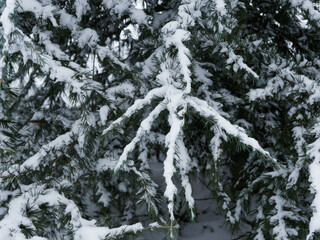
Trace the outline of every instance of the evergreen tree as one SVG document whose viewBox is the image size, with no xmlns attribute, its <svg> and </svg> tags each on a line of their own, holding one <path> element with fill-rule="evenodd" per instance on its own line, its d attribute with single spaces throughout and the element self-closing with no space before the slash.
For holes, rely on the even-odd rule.
<svg viewBox="0 0 320 240">
<path fill-rule="evenodd" d="M 0 35 L 0 71 L 0 239 L 92 239 L 137 238 L 143 232 L 159 229 L 165 230 L 168 238 L 178 239 L 182 223 L 197 220 L 196 200 L 193 191 L 195 184 L 200 182 L 208 187 L 219 205 L 229 229 L 237 239 L 320 239 L 320 85 L 320 6 L 317 0 L 162 0 L 1 0 Z"/>
</svg>

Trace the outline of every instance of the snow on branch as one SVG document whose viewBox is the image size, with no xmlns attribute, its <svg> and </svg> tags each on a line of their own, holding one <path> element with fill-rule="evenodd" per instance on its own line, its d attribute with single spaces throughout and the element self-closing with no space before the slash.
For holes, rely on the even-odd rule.
<svg viewBox="0 0 320 240">
<path fill-rule="evenodd" d="M 313 128 L 312 132 L 316 134 L 317 140 L 311 144 L 310 143 L 308 152 L 309 156 L 313 158 L 313 162 L 309 165 L 309 171 L 310 175 L 309 180 L 311 183 L 311 192 L 314 193 L 314 198 L 312 203 L 311 206 L 313 210 L 313 215 L 310 220 L 309 229 L 309 233 L 307 237 L 307 239 L 312 239 L 313 234 L 318 231 L 320 231 L 320 180 L 319 176 L 320 170 L 320 119 L 319 117 L 317 123 Z"/>
<path fill-rule="evenodd" d="M 298 232 L 294 229 L 286 225 L 285 218 L 291 219 L 294 218 L 294 217 L 290 211 L 284 210 L 288 207 L 285 200 L 281 197 L 280 190 L 276 191 L 276 195 L 270 198 L 270 202 L 273 202 L 275 205 L 275 215 L 273 215 L 270 219 L 270 221 L 273 226 L 273 234 L 275 235 L 275 239 L 278 240 L 289 240 L 291 236 L 297 236 Z"/>
<path fill-rule="evenodd" d="M 44 73 L 49 74 L 51 78 L 58 82 L 66 82 L 72 91 L 77 93 L 81 93 L 84 86 L 90 85 L 94 88 L 101 88 L 100 84 L 87 79 L 85 80 L 76 78 L 79 74 L 84 75 L 88 74 L 92 70 L 87 67 L 82 67 L 78 64 L 70 59 L 70 57 L 63 52 L 58 45 L 51 42 L 47 31 L 42 31 L 37 28 L 34 29 L 39 36 L 39 44 L 44 44 L 45 52 L 37 51 L 33 41 L 18 28 L 11 19 L 11 15 L 17 12 L 29 11 L 35 14 L 36 18 L 50 19 L 54 27 L 57 27 L 56 16 L 60 19 L 59 26 L 64 26 L 70 29 L 77 45 L 81 48 L 87 45 L 93 49 L 97 50 L 101 58 L 107 56 L 114 62 L 119 65 L 124 69 L 130 71 L 129 67 L 118 60 L 107 46 L 100 46 L 97 44 L 99 37 L 95 30 L 88 28 L 82 29 L 78 23 L 80 18 L 89 8 L 87 1 L 83 0 L 77 0 L 76 8 L 76 12 L 78 19 L 72 15 L 68 14 L 64 9 L 59 9 L 49 1 L 41 2 L 34 0 L 8 0 L 0 18 L 0 22 L 2 23 L 3 35 L 5 42 L 2 52 L 2 56 L 19 51 L 23 56 L 24 62 L 30 60 L 39 65 Z M 15 41 L 9 46 L 9 39 L 11 35 L 17 35 L 21 41 Z M 55 58 L 68 61 L 68 66 L 62 65 L 60 61 L 55 60 Z M 3 65 L 5 58 L 1 59 L 0 70 L 2 72 Z M 37 56 L 33 59 L 33 54 L 29 54 L 29 49 Z M 15 43 L 15 47 L 11 46 Z M 54 11 L 56 15 L 53 15 Z"/>
<path fill-rule="evenodd" d="M 186 84 L 185 92 L 188 94 L 191 90 L 191 73 L 189 69 L 189 67 L 191 63 L 189 59 L 190 52 L 188 48 L 187 49 L 183 43 L 183 41 L 188 40 L 189 36 L 190 36 L 190 32 L 187 31 L 182 29 L 178 29 L 178 22 L 171 22 L 164 26 L 163 31 L 166 33 L 168 30 L 168 32 L 172 31 L 174 33 L 170 34 L 164 34 L 165 35 L 166 47 L 168 48 L 171 44 L 175 45 L 178 50 L 178 57 L 179 63 L 181 67 L 181 71 L 183 76 L 184 81 Z"/>
<path fill-rule="evenodd" d="M 151 129 L 152 124 L 157 118 L 161 112 L 167 109 L 169 113 L 168 120 L 170 129 L 164 140 L 167 151 L 163 166 L 166 186 L 164 194 L 168 201 L 168 210 L 172 224 L 175 220 L 174 215 L 174 197 L 177 193 L 177 188 L 172 179 L 175 173 L 179 170 L 182 186 L 185 192 L 186 200 L 193 216 L 194 201 L 190 184 L 188 174 L 192 167 L 192 162 L 187 149 L 183 141 L 184 135 L 182 131 L 188 107 L 192 107 L 196 112 L 205 117 L 213 119 L 221 132 L 216 131 L 216 138 L 212 138 L 211 145 L 216 164 L 220 151 L 219 147 L 221 140 L 225 135 L 225 133 L 235 137 L 244 144 L 249 146 L 254 150 L 259 152 L 269 159 L 276 163 L 278 162 L 270 156 L 269 152 L 265 151 L 255 139 L 249 137 L 241 127 L 232 124 L 224 118 L 213 108 L 207 102 L 194 97 L 190 96 L 191 90 L 192 76 L 190 68 L 193 60 L 190 52 L 184 43 L 189 39 L 190 33 L 187 29 L 195 23 L 194 18 L 202 14 L 196 6 L 196 1 L 184 1 L 184 4 L 179 7 L 179 13 L 177 19 L 166 24 L 162 30 L 162 34 L 164 45 L 158 48 L 166 58 L 165 60 L 161 59 L 160 69 L 156 79 L 162 87 L 156 88 L 152 90 L 142 99 L 138 99 L 134 103 L 123 115 L 113 122 L 103 131 L 103 135 L 105 135 L 135 113 L 151 103 L 155 98 L 161 98 L 162 102 L 154 108 L 142 122 L 135 136 L 130 143 L 125 146 L 114 170 L 118 170 L 122 167 L 126 171 L 133 171 L 141 177 L 141 173 L 134 167 L 124 165 L 129 153 L 133 151 L 139 141 L 145 141 L 144 137 Z M 227 213 L 230 222 L 235 222 L 229 207 L 231 200 L 228 195 L 224 192 L 222 184 L 218 182 L 218 191 L 225 204 L 224 209 Z M 167 54 L 172 45 L 177 49 L 177 55 Z M 257 77 L 245 64 L 240 65 L 252 74 Z M 175 73 L 178 65 L 179 71 L 178 78 Z"/>
<path fill-rule="evenodd" d="M 261 205 L 258 208 L 258 212 L 256 218 L 256 222 L 259 222 L 259 224 L 259 226 L 257 230 L 256 235 L 255 234 L 254 240 L 265 240 L 264 234 L 263 233 L 263 229 L 264 225 L 262 221 L 261 223 L 260 221 L 264 220 L 265 218 L 265 217 L 263 213 L 263 209 Z"/>
<path fill-rule="evenodd" d="M 135 113 L 144 107 L 151 103 L 151 101 L 157 98 L 163 97 L 168 89 L 167 85 L 162 87 L 151 90 L 143 99 L 136 100 L 132 106 L 128 108 L 126 112 L 119 118 L 111 123 L 109 127 L 108 128 L 104 130 L 102 135 L 104 135 L 106 134 L 114 128 L 119 125 L 126 119 L 130 117 Z"/>
<path fill-rule="evenodd" d="M 177 154 L 179 155 L 179 159 L 177 165 L 178 166 L 181 180 L 182 187 L 184 188 L 185 196 L 189 208 L 191 212 L 191 218 L 193 219 L 195 218 L 194 209 L 195 201 L 193 197 L 192 196 L 192 187 L 190 183 L 188 174 L 192 168 L 198 166 L 194 163 L 193 163 L 190 157 L 187 149 L 184 143 L 183 138 L 183 131 L 179 134 L 181 135 L 177 141 Z"/>
<path fill-rule="evenodd" d="M 217 128 L 213 128 L 213 130 L 215 134 L 210 141 L 210 148 L 212 156 L 216 166 L 219 158 L 222 151 L 222 150 L 220 147 L 222 143 L 222 139 L 226 140 L 226 136 L 225 135 L 221 130 L 219 127 Z"/>
<path fill-rule="evenodd" d="M 29 12 L 27 11 L 34 13 L 36 17 L 37 18 L 50 19 L 50 20 L 53 25 L 53 26 L 57 27 L 58 25 L 55 18 L 54 17 L 54 12 L 58 11 L 56 10 L 58 9 L 54 6 L 50 4 L 43 4 L 35 0 L 17 0 L 17 3 L 19 7 L 20 8 L 24 11 Z"/>
<path fill-rule="evenodd" d="M 120 61 L 118 57 L 116 57 L 116 56 L 110 48 L 109 46 L 101 46 L 97 45 L 96 48 L 96 50 L 99 56 L 102 60 L 108 57 L 108 60 L 111 61 L 112 64 L 115 64 L 119 66 L 124 70 L 131 72 L 131 71 L 130 67 L 126 64 Z"/>
<path fill-rule="evenodd" d="M 320 20 L 320 12 L 316 6 L 312 1 L 308 0 L 290 0 L 292 6 L 295 7 L 299 6 L 300 7 L 304 10 L 308 12 L 313 20 Z"/>
<path fill-rule="evenodd" d="M 66 133 L 59 136 L 55 139 L 47 144 L 42 146 L 38 152 L 34 155 L 26 160 L 25 162 L 20 165 L 16 165 L 18 164 L 12 166 L 6 171 L 1 175 L 1 178 L 6 178 L 11 176 L 15 176 L 21 174 L 25 172 L 30 171 L 37 169 L 37 168 L 43 159 L 47 156 L 50 151 L 63 149 L 66 146 L 71 144 L 76 139 L 73 137 L 78 135 L 80 130 L 80 120 L 77 120 L 73 125 L 72 130 Z"/>
<path fill-rule="evenodd" d="M 26 216 L 25 211 L 27 205 L 31 205 L 34 210 L 39 210 L 41 205 L 46 204 L 50 207 L 60 207 L 61 204 L 66 206 L 64 214 L 70 214 L 70 223 L 74 232 L 74 239 L 78 240 L 82 239 L 99 240 L 105 239 L 106 237 L 111 239 L 128 232 L 134 232 L 141 231 L 145 229 L 140 222 L 132 225 L 124 225 L 120 227 L 111 229 L 107 227 L 99 227 L 95 225 L 96 221 L 92 220 L 90 221 L 82 218 L 80 211 L 74 202 L 68 199 L 63 195 L 59 193 L 54 189 L 48 189 L 44 190 L 44 186 L 33 187 L 33 186 L 23 186 L 26 188 L 22 194 L 10 201 L 8 208 L 8 212 L 0 222 L 0 236 L 4 239 L 19 239 L 23 240 L 30 239 L 36 240 L 45 239 L 47 238 L 36 236 L 28 238 L 22 233 L 21 226 L 35 230 L 37 230 L 31 219 Z"/>
<path fill-rule="evenodd" d="M 304 136 L 307 132 L 307 130 L 302 126 L 297 126 L 292 129 L 293 135 L 294 140 L 295 138 L 296 144 L 296 150 L 298 154 L 298 159 L 294 166 L 291 166 L 290 173 L 288 179 L 287 187 L 286 188 L 288 189 L 296 185 L 297 182 L 300 175 L 300 171 L 304 164 L 305 159 L 304 156 L 304 146 L 307 141 L 305 140 Z"/>
<path fill-rule="evenodd" d="M 148 117 L 144 119 L 141 123 L 136 135 L 133 139 L 124 149 L 121 155 L 115 168 L 115 171 L 119 170 L 121 166 L 122 167 L 127 168 L 124 166 L 124 162 L 128 159 L 128 154 L 133 151 L 137 143 L 141 140 L 143 136 L 149 132 L 152 126 L 153 121 L 157 118 L 162 111 L 166 109 L 164 102 L 163 100 L 160 104 L 158 104 L 156 108 L 152 111 L 151 112 Z"/>
<path fill-rule="evenodd" d="M 168 204 L 168 208 L 170 216 L 171 221 L 175 220 L 174 219 L 174 212 L 173 214 L 174 208 L 173 209 L 174 204 L 174 195 L 176 194 L 177 190 L 177 189 L 172 180 L 173 175 L 176 171 L 176 169 L 174 165 L 174 159 L 176 151 L 176 143 L 179 138 L 179 135 L 182 127 L 184 123 L 184 120 L 179 119 L 177 116 L 175 111 L 171 109 L 169 109 L 169 122 L 171 126 L 169 133 L 166 135 L 165 144 L 167 148 L 167 152 L 165 161 L 164 162 L 164 176 L 166 184 L 166 187 L 164 195 L 166 196 L 169 202 Z"/>
<path fill-rule="evenodd" d="M 234 72 L 237 72 L 239 68 L 246 71 L 257 79 L 259 79 L 259 78 L 258 74 L 251 69 L 244 61 L 243 57 L 235 54 L 233 50 L 229 47 L 230 49 L 226 48 L 228 47 L 223 47 L 221 51 L 222 52 L 227 52 L 227 53 L 229 57 L 226 62 L 228 64 L 233 64 L 233 68 Z"/>
<path fill-rule="evenodd" d="M 225 4 L 224 0 L 215 0 L 216 8 L 221 15 L 227 14 L 226 13 Z"/>
<path fill-rule="evenodd" d="M 249 137 L 245 132 L 244 129 L 236 125 L 231 124 L 228 120 L 222 117 L 216 110 L 209 106 L 206 102 L 195 97 L 189 97 L 188 102 L 192 108 L 193 108 L 201 115 L 208 118 L 213 118 L 216 124 L 223 130 L 228 134 L 232 136 L 237 138 L 239 141 L 248 146 L 252 147 L 252 149 L 260 153 L 267 158 L 271 160 L 279 166 L 279 164 L 276 159 L 272 158 L 269 152 L 265 151 L 259 144 L 258 141 L 253 138 Z"/>
<path fill-rule="evenodd" d="M 15 27 L 13 23 L 11 22 L 10 17 L 14 12 L 15 8 L 15 0 L 7 0 L 6 3 L 6 7 L 4 8 L 0 17 L 0 21 L 2 25 L 0 34 L 1 34 L 5 41 L 2 47 L 0 63 L 0 87 L 4 77 L 3 73 L 4 75 L 3 68 L 5 67 L 6 57 L 10 45 L 9 40 L 9 35 L 13 32 L 15 31 Z"/>
<path fill-rule="evenodd" d="M 319 71 L 320 70 L 316 69 L 314 60 L 308 60 L 304 59 L 299 55 L 297 55 L 296 58 L 297 63 L 284 59 L 280 56 L 276 56 L 276 59 L 270 60 L 270 62 L 264 64 L 262 68 L 265 68 L 266 75 L 264 81 L 266 82 L 266 86 L 262 88 L 252 89 L 248 94 L 249 99 L 252 101 L 260 100 L 264 100 L 268 97 L 274 97 L 281 92 L 284 93 L 282 97 L 293 96 L 297 99 L 300 94 L 307 93 L 309 98 L 306 98 L 306 103 L 311 105 L 319 100 L 320 87 L 319 89 Z M 302 106 L 296 105 L 294 110 L 298 110 L 297 109 Z M 266 54 L 265 57 L 269 57 Z"/>
</svg>

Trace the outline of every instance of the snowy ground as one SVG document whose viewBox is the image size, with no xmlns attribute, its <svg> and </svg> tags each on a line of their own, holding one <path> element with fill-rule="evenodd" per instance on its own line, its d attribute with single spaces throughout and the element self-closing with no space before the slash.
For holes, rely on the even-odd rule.
<svg viewBox="0 0 320 240">
<path fill-rule="evenodd" d="M 232 240 L 231 235 L 227 231 L 223 222 L 224 221 L 223 217 L 217 214 L 217 207 L 215 201 L 210 199 L 208 200 L 196 200 L 196 209 L 199 214 L 197 218 L 197 223 L 192 223 L 184 225 L 182 229 L 181 235 L 181 239 L 190 240 Z M 211 197 L 209 191 L 203 185 L 197 184 L 198 185 L 193 187 L 194 196 L 196 196 L 195 199 L 205 199 Z"/>
<path fill-rule="evenodd" d="M 199 182 L 193 182 L 192 187 L 192 195 L 195 199 L 197 215 L 196 223 L 190 223 L 181 225 L 181 233 L 178 239 L 185 240 L 232 240 L 232 236 L 228 232 L 224 223 L 224 218 L 217 213 L 217 204 L 210 194 L 210 192 L 207 187 L 202 184 L 198 181 Z M 163 176 L 163 168 L 162 164 L 158 161 L 150 161 L 150 166 L 153 171 L 153 178 L 157 184 L 161 185 L 164 181 Z M 143 232 L 136 240 L 162 240 L 166 239 L 166 233 L 159 231 L 155 230 L 152 232 Z"/>
<path fill-rule="evenodd" d="M 182 226 L 182 230 L 181 235 L 178 239 L 187 240 L 232 240 L 231 235 L 227 231 L 224 226 L 222 217 L 215 215 L 214 211 L 210 208 L 208 212 L 199 216 L 197 223 L 192 223 Z M 144 239 L 161 240 L 165 239 L 165 234 L 161 232 L 155 231 L 152 233 L 148 233 L 139 239 Z"/>
<path fill-rule="evenodd" d="M 207 240 L 211 239 L 218 240 L 230 240 L 232 239 L 230 234 L 228 233 L 224 227 L 223 222 L 223 218 L 220 217 L 216 215 L 215 216 L 213 212 L 209 212 L 209 213 L 201 215 L 198 218 L 198 222 L 196 223 L 188 224 L 184 226 L 183 227 L 181 235 L 181 239 L 188 240 Z"/>
<path fill-rule="evenodd" d="M 208 200 L 196 200 L 196 206 L 198 215 L 196 223 L 189 223 L 181 226 L 182 230 L 179 239 L 184 240 L 232 240 L 232 236 L 228 232 L 225 226 L 223 217 L 217 214 L 217 207 L 215 201 L 210 199 Z M 196 199 L 203 199 L 210 198 L 206 189 L 203 186 L 199 185 L 194 188 L 194 196 L 197 196 Z M 161 240 L 165 239 L 165 234 L 158 231 L 153 231 L 155 232 L 145 234 L 141 239 L 156 240 Z"/>
</svg>

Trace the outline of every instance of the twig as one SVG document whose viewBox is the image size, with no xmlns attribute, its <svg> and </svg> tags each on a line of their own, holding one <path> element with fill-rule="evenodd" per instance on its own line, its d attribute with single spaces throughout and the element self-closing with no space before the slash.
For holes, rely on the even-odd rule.
<svg viewBox="0 0 320 240">
<path fill-rule="evenodd" d="M 96 56 L 96 52 L 94 49 L 93 62 L 93 70 L 91 71 L 93 71 L 92 75 L 93 73 L 92 78 L 94 81 L 95 69 L 95 60 Z"/>
<path fill-rule="evenodd" d="M 130 97 L 126 97 L 123 101 L 116 105 L 116 107 L 119 107 L 124 104 L 124 103 L 130 99 Z"/>
<path fill-rule="evenodd" d="M 24 40 L 24 36 L 17 30 L 14 32 L 17 33 L 26 44 L 34 51 L 41 61 L 42 60 L 43 60 L 41 56 L 38 52 L 32 45 L 32 44 L 27 41 Z"/>
</svg>

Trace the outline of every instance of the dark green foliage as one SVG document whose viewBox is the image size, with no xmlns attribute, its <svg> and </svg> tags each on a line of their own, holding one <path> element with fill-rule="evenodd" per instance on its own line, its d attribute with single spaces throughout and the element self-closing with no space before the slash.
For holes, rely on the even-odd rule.
<svg viewBox="0 0 320 240">
<path fill-rule="evenodd" d="M 320 80 L 319 38 L 319 1 L 272 0 L 166 1 L 52 0 L 2 0 L 0 4 L 1 13 L 0 26 L 0 196 L 0 238 L 29 239 L 36 236 L 51 239 L 79 239 L 89 235 L 93 239 L 130 239 L 143 238 L 145 231 L 161 229 L 168 238 L 179 239 L 184 223 L 197 221 L 198 210 L 192 189 L 204 185 L 225 218 L 226 228 L 238 239 L 317 239 L 320 226 L 315 224 L 320 207 L 315 205 L 320 191 L 311 169 L 316 169 L 318 158 Z M 15 217 L 18 223 L 10 222 L 11 216 Z M 102 237 L 97 235 L 102 230 Z"/>
</svg>

